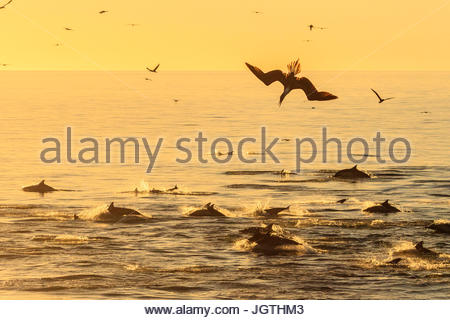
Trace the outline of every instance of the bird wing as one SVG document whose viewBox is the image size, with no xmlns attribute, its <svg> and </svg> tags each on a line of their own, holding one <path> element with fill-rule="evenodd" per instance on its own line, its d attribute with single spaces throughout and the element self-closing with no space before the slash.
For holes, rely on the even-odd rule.
<svg viewBox="0 0 450 320">
<path fill-rule="evenodd" d="M 301 78 L 296 77 L 294 81 L 290 82 L 289 81 L 289 86 L 293 89 L 302 89 L 305 93 L 308 100 L 321 101 L 323 101 L 337 99 L 338 97 L 328 92 L 324 91 L 317 91 L 316 87 L 313 84 L 309 79 L 305 77 L 301 77 Z"/>
<path fill-rule="evenodd" d="M 394 99 L 394 97 L 390 97 L 388 98 L 383 99 L 386 100 Z"/>
<path fill-rule="evenodd" d="M 308 98 L 313 94 L 317 92 L 317 89 L 309 79 L 305 77 L 301 77 L 301 78 L 296 77 L 293 88 L 291 89 L 302 89 L 305 93 Z"/>
<path fill-rule="evenodd" d="M 152 70 L 148 67 L 146 67 L 147 70 L 151 72 L 154 71 Z"/>
<path fill-rule="evenodd" d="M 153 70 L 155 73 L 158 68 L 160 64 L 158 64 Z"/>
<path fill-rule="evenodd" d="M 267 86 L 271 84 L 276 81 L 282 82 L 283 86 L 286 82 L 286 75 L 280 70 L 273 70 L 266 73 L 265 73 L 261 70 L 258 68 L 247 63 L 245 63 L 246 65 L 255 76 L 259 79 Z"/>
<path fill-rule="evenodd" d="M 4 5 L 0 7 L 2 10 L 4 8 L 12 2 L 14 0 L 11 0 L 5 4 Z"/>
<path fill-rule="evenodd" d="M 381 101 L 382 99 L 378 93 L 373 89 L 371 87 L 371 89 L 376 95 Z"/>
</svg>

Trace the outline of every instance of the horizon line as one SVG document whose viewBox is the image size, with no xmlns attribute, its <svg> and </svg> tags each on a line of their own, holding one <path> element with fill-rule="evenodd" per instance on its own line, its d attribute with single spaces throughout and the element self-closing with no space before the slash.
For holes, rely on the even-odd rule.
<svg viewBox="0 0 450 320">
<path fill-rule="evenodd" d="M 10 71 L 19 72 L 146 72 L 145 68 L 139 69 L 16 69 L 2 68 L 0 72 Z M 379 72 L 450 72 L 450 69 L 446 70 L 430 69 L 386 69 L 382 70 L 364 69 L 355 69 L 351 70 L 343 69 L 306 69 L 303 71 L 312 72 Z M 248 70 L 244 69 L 166 69 L 161 71 L 158 71 L 158 73 L 171 72 L 244 72 Z"/>
</svg>

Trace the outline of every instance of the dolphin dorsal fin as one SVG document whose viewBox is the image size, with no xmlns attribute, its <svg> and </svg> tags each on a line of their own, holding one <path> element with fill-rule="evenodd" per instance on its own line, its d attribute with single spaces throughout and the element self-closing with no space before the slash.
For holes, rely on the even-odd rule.
<svg viewBox="0 0 450 320">
<path fill-rule="evenodd" d="M 356 164 L 353 168 L 352 166 L 352 170 L 357 170 L 357 166 Z"/>
<path fill-rule="evenodd" d="M 381 204 L 384 206 L 385 205 L 389 205 L 389 201 L 388 203 L 389 200 L 387 200 Z"/>
<path fill-rule="evenodd" d="M 108 210 L 112 210 L 114 207 L 114 202 L 111 202 L 111 203 L 108 208 Z"/>
<path fill-rule="evenodd" d="M 38 184 L 40 185 L 44 185 L 45 184 L 45 180 L 43 180 Z"/>
<path fill-rule="evenodd" d="M 393 264 L 397 264 L 403 259 L 401 258 L 396 258 L 394 259 L 387 263 Z"/>
<path fill-rule="evenodd" d="M 423 249 L 423 241 L 419 241 L 421 242 L 418 242 L 415 246 L 416 249 L 418 250 Z"/>
</svg>

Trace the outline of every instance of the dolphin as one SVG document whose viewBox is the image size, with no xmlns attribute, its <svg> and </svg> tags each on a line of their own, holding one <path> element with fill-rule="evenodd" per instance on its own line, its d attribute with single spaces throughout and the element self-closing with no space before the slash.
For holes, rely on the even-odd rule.
<svg viewBox="0 0 450 320">
<path fill-rule="evenodd" d="M 422 254 L 434 256 L 438 255 L 437 253 L 431 250 L 424 247 L 423 246 L 424 241 L 420 241 L 415 245 L 415 249 L 421 253 Z"/>
<path fill-rule="evenodd" d="M 251 251 L 257 252 L 261 252 L 267 254 L 275 254 L 279 252 L 279 250 L 286 251 L 290 251 L 289 246 L 291 248 L 302 245 L 298 242 L 283 235 L 279 235 L 272 231 L 272 226 L 270 226 L 270 230 L 259 230 L 263 232 L 256 232 L 247 240 L 251 243 L 255 243 L 255 245 Z M 288 248 L 282 248 L 283 246 L 287 246 Z"/>
<path fill-rule="evenodd" d="M 281 252 L 294 251 L 302 244 L 287 236 L 282 233 L 277 232 L 274 228 L 274 224 L 270 224 L 263 227 L 252 227 L 244 229 L 239 232 L 246 233 L 252 235 L 247 240 L 248 242 L 253 244 L 252 251 L 267 254 L 276 254 Z"/>
<path fill-rule="evenodd" d="M 415 245 L 413 249 L 403 250 L 395 253 L 395 255 L 400 256 L 414 257 L 419 258 L 434 259 L 439 257 L 439 253 L 436 252 L 427 248 L 423 247 L 423 241 L 421 241 L 416 244 Z"/>
<path fill-rule="evenodd" d="M 178 188 L 178 186 L 176 185 L 172 188 L 170 188 L 165 191 L 170 192 L 177 190 Z"/>
<path fill-rule="evenodd" d="M 450 223 L 438 223 L 434 222 L 426 227 L 426 228 L 434 230 L 437 232 L 441 233 L 445 233 L 450 234 Z"/>
<path fill-rule="evenodd" d="M 335 178 L 344 179 L 370 179 L 370 176 L 364 172 L 357 169 L 357 165 L 355 165 L 355 166 L 349 169 L 339 170 L 341 171 L 336 172 L 334 176 Z"/>
<path fill-rule="evenodd" d="M 270 224 L 264 227 L 252 227 L 246 228 L 240 231 L 240 233 L 245 233 L 254 235 L 257 234 L 262 234 L 270 232 L 274 231 L 273 230 L 273 224 Z"/>
<path fill-rule="evenodd" d="M 268 232 L 264 233 L 257 233 L 253 235 L 253 236 L 249 238 L 249 241 L 254 242 L 261 246 L 268 246 L 272 247 L 284 245 L 298 245 L 300 244 L 296 241 L 279 235 L 274 234 L 271 232 Z"/>
<path fill-rule="evenodd" d="M 386 263 L 388 264 L 396 265 L 402 260 L 404 259 L 401 258 L 396 258 L 388 262 Z"/>
<path fill-rule="evenodd" d="M 264 216 L 271 217 L 277 217 L 277 215 L 281 212 L 285 210 L 289 210 L 290 206 L 290 205 L 286 207 L 278 207 L 265 209 L 263 210 Z"/>
<path fill-rule="evenodd" d="M 208 203 L 201 208 L 202 209 L 197 209 L 189 213 L 188 216 L 193 217 L 200 217 L 204 216 L 217 217 L 226 217 L 225 215 L 213 207 L 216 205 L 209 203 Z"/>
<path fill-rule="evenodd" d="M 370 207 L 367 208 L 363 210 L 364 212 L 375 213 L 385 213 L 383 214 L 391 213 L 400 212 L 400 210 L 390 204 L 389 203 L 387 199 L 386 201 L 378 205 L 377 205 Z"/>
<path fill-rule="evenodd" d="M 50 192 L 57 191 L 57 189 L 55 189 L 46 184 L 45 185 L 45 180 L 42 180 L 39 184 L 23 187 L 22 190 L 26 192 L 32 192 L 45 193 Z"/>
<path fill-rule="evenodd" d="M 120 207 L 116 207 L 114 206 L 114 202 L 111 202 L 106 211 L 101 213 L 97 218 L 97 220 L 101 221 L 110 222 L 116 222 L 122 219 L 123 218 L 133 217 L 138 219 L 141 218 L 145 218 L 141 213 L 133 209 L 126 208 Z M 131 219 L 126 219 L 129 220 Z"/>
</svg>

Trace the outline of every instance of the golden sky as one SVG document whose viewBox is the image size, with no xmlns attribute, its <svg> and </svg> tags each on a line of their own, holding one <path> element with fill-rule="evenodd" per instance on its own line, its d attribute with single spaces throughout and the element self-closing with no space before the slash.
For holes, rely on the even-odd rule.
<svg viewBox="0 0 450 320">
<path fill-rule="evenodd" d="M 83 0 L 72 1 L 52 0 L 15 0 L 10 5 L 0 11 L 0 32 L 1 38 L 0 63 L 11 64 L 1 69 L 20 70 L 142 70 L 144 66 L 160 63 L 163 70 L 243 70 L 245 61 L 264 67 L 284 67 L 287 62 L 299 57 L 305 70 L 450 70 L 450 0 L 407 1 L 403 0 L 316 0 L 312 1 L 286 0 Z M 308 24 L 329 28 L 325 30 L 308 31 Z M 109 10 L 105 15 L 97 14 L 101 10 Z M 63 27 L 70 27 L 74 31 L 65 31 Z M 131 23 L 140 24 L 132 28 Z M 0 0 L 1 5 L 8 0 Z"/>
</svg>

